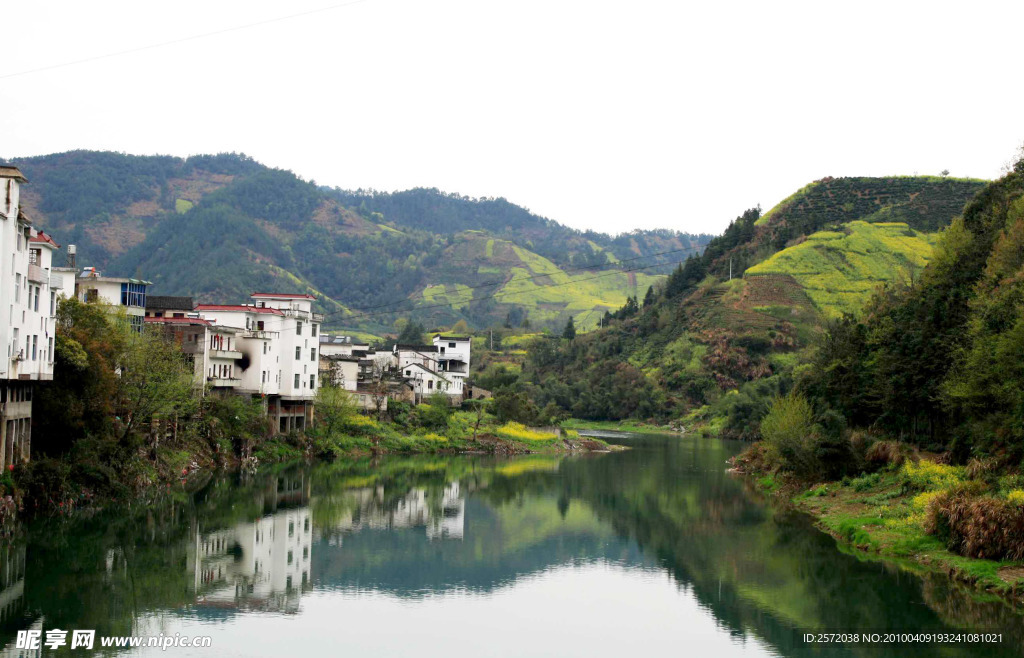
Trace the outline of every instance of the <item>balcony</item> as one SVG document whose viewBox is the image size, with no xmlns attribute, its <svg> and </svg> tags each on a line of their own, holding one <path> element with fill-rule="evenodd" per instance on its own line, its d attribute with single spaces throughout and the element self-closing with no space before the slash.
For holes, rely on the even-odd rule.
<svg viewBox="0 0 1024 658">
<path fill-rule="evenodd" d="M 211 349 L 208 355 L 212 358 L 229 359 L 233 360 L 236 359 L 241 359 L 243 355 L 242 352 L 235 350 Z"/>
<path fill-rule="evenodd" d="M 242 333 L 242 338 L 267 339 L 275 339 L 279 337 L 280 332 L 263 330 L 251 329 L 252 330 L 247 330 Z"/>
<path fill-rule="evenodd" d="M 324 320 L 324 314 L 320 313 L 312 313 L 312 321 L 322 323 Z"/>
<path fill-rule="evenodd" d="M 28 279 L 30 282 L 39 284 L 48 283 L 49 279 L 49 275 L 44 269 L 37 265 L 33 264 L 29 264 L 28 269 Z"/>
<path fill-rule="evenodd" d="M 51 274 L 49 278 L 49 285 L 51 289 L 59 290 L 63 289 L 63 283 L 64 277 L 61 275 Z"/>
<path fill-rule="evenodd" d="M 241 381 L 240 379 L 215 377 L 207 377 L 207 382 L 211 387 L 222 388 L 226 387 L 231 388 L 237 387 Z"/>
</svg>

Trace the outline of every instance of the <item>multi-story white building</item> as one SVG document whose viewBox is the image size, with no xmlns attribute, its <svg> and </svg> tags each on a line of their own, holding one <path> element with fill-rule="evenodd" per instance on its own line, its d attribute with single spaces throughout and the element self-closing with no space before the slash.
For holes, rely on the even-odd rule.
<svg viewBox="0 0 1024 658">
<path fill-rule="evenodd" d="M 464 395 L 466 379 L 469 373 L 471 354 L 471 339 L 462 337 L 446 336 L 438 334 L 433 337 L 433 345 L 437 350 L 438 371 L 452 384 L 447 394 L 461 399 Z"/>
<path fill-rule="evenodd" d="M 251 304 L 235 305 L 200 304 L 195 308 L 198 316 L 219 326 L 232 327 L 239 330 L 234 345 L 241 355 L 236 361 L 237 368 L 231 372 L 240 380 L 234 390 L 260 396 L 266 402 L 268 413 L 275 421 L 275 426 L 280 433 L 304 429 L 312 424 L 314 399 L 319 383 L 319 328 L 324 316 L 312 310 L 314 296 L 303 294 L 253 293 Z"/>
<path fill-rule="evenodd" d="M 352 356 L 354 352 L 365 352 L 370 350 L 369 344 L 358 340 L 350 336 L 341 336 L 337 335 L 321 334 L 319 338 L 320 346 L 320 351 L 322 356 Z"/>
<path fill-rule="evenodd" d="M 237 363 L 242 359 L 243 355 L 239 348 L 239 334 L 243 331 L 234 327 L 216 325 L 192 312 L 186 317 L 145 317 L 146 327 L 163 326 L 166 336 L 174 342 L 193 366 L 196 385 L 201 388 L 209 387 L 213 392 L 229 392 L 238 388 L 241 382 Z"/>
<path fill-rule="evenodd" d="M 20 206 L 20 186 L 28 181 L 16 167 L 0 166 L 0 255 L 0 314 L 0 341 L 6 345 L 7 357 L 0 369 L 0 461 L 3 467 L 30 459 L 31 448 L 31 423 L 33 382 L 53 379 L 56 297 L 63 284 L 62 276 L 53 274 L 53 254 L 59 247 L 50 236 L 33 228 Z"/>
<path fill-rule="evenodd" d="M 80 301 L 87 302 L 101 301 L 116 307 L 123 307 L 127 315 L 129 323 L 138 331 L 142 330 L 146 313 L 147 290 L 151 282 L 132 278 L 102 276 L 95 268 L 87 267 L 75 279 L 75 294 Z"/>
</svg>

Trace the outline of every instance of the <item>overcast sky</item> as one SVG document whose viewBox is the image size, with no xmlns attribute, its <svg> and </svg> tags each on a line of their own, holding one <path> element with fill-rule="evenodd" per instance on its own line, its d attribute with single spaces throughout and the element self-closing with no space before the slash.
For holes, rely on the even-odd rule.
<svg viewBox="0 0 1024 658">
<path fill-rule="evenodd" d="M 179 155 L 236 151 L 331 186 L 393 190 L 425 185 L 474 196 L 501 196 L 571 226 L 612 232 L 659 227 L 716 234 L 748 206 L 769 207 L 812 180 L 828 175 L 936 174 L 947 168 L 956 176 L 996 177 L 1024 139 L 1024 87 L 1020 79 L 1020 27 L 1024 22 L 1024 2 L 656 2 L 432 0 L 290 1 L 75 2 L 15 2 L 4 7 L 0 75 L 0 157 L 27 156 L 82 148 Z M 47 68 L 138 48 L 137 52 Z"/>
</svg>

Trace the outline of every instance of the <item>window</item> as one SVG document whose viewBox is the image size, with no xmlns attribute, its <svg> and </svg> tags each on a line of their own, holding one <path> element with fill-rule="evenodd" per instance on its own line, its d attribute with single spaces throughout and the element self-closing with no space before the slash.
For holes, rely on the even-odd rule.
<svg viewBox="0 0 1024 658">
<path fill-rule="evenodd" d="M 50 310 L 49 314 L 51 317 L 55 316 L 55 307 L 56 303 L 55 298 L 55 292 L 51 291 L 50 294 Z"/>
<path fill-rule="evenodd" d="M 301 347 L 297 346 L 296 345 L 295 352 L 295 359 L 300 361 L 301 357 Z"/>
<path fill-rule="evenodd" d="M 293 538 L 295 530 L 295 526 L 294 521 L 289 521 L 288 528 L 288 536 Z"/>
<path fill-rule="evenodd" d="M 310 375 L 310 389 L 315 389 L 315 381 L 316 375 Z"/>
<path fill-rule="evenodd" d="M 299 336 L 302 334 L 302 328 L 303 324 L 302 321 L 297 321 L 296 324 L 296 335 Z"/>
<path fill-rule="evenodd" d="M 146 303 L 146 285 L 141 283 L 121 283 L 121 304 L 127 306 L 145 307 Z"/>
<path fill-rule="evenodd" d="M 54 338 L 50 336 L 48 347 L 48 359 L 51 364 L 53 361 Z"/>
<path fill-rule="evenodd" d="M 407 377 L 411 376 L 411 370 L 407 370 L 406 369 L 405 374 Z"/>
<path fill-rule="evenodd" d="M 289 550 L 287 554 L 287 564 L 292 564 L 294 560 L 293 551 Z"/>
<path fill-rule="evenodd" d="M 300 375 L 295 373 L 294 378 L 294 387 L 299 389 L 300 385 Z"/>
<path fill-rule="evenodd" d="M 265 340 L 263 343 L 263 354 L 267 354 L 268 348 L 268 344 Z"/>
<path fill-rule="evenodd" d="M 316 353 L 316 348 L 311 348 L 311 360 L 315 362 L 317 358 Z"/>
<path fill-rule="evenodd" d="M 433 380 L 428 380 L 427 383 L 427 388 L 429 389 L 433 389 Z"/>
<path fill-rule="evenodd" d="M 315 337 L 319 334 L 317 334 L 318 329 L 318 325 L 312 323 L 311 328 L 311 334 L 314 338 Z"/>
<path fill-rule="evenodd" d="M 16 282 L 15 294 L 14 297 L 16 303 L 20 301 L 21 277 L 21 273 L 17 273 L 15 278 Z"/>
<path fill-rule="evenodd" d="M 37 265 L 40 263 L 40 259 L 41 249 L 30 249 L 29 254 L 29 264 L 33 265 Z"/>
<path fill-rule="evenodd" d="M 32 341 L 31 357 L 33 361 L 37 360 L 38 336 L 33 334 Z"/>
<path fill-rule="evenodd" d="M 267 379 L 267 371 L 262 371 L 262 383 L 266 383 Z"/>
<path fill-rule="evenodd" d="M 449 342 L 448 345 L 449 348 L 454 348 L 456 347 L 456 343 L 454 342 Z"/>
</svg>

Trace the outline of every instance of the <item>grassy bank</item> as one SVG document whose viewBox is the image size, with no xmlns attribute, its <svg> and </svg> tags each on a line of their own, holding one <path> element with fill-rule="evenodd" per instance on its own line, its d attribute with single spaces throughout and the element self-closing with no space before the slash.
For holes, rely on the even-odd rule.
<svg viewBox="0 0 1024 658">
<path fill-rule="evenodd" d="M 194 421 L 180 427 L 178 433 L 155 444 L 136 441 L 128 445 L 114 438 L 85 437 L 76 441 L 68 452 L 56 456 L 37 455 L 32 461 L 0 476 L 0 535 L 20 517 L 35 515 L 63 515 L 77 509 L 101 507 L 114 501 L 147 504 L 172 491 L 181 491 L 219 469 L 264 467 L 294 461 L 327 461 L 387 454 L 437 454 L 486 453 L 502 455 L 563 453 L 610 450 L 610 446 L 600 439 L 581 437 L 571 428 L 557 433 L 533 429 L 514 422 L 503 422 L 491 414 L 457 410 L 443 404 L 393 405 L 390 420 L 378 420 L 346 408 L 331 414 L 325 403 L 324 414 L 318 409 L 317 424 L 307 432 L 270 436 L 260 407 L 238 399 L 228 399 L 216 418 L 209 414 L 202 423 Z"/>
<path fill-rule="evenodd" d="M 645 423 L 641 421 L 626 420 L 618 421 L 596 421 L 576 419 L 569 419 L 562 422 L 562 427 L 568 429 L 577 431 L 582 430 L 592 430 L 624 432 L 647 434 L 670 434 L 677 433 L 668 425 L 661 425 Z"/>
<path fill-rule="evenodd" d="M 610 450 L 611 446 L 599 439 L 580 436 L 574 429 L 564 428 L 560 434 L 532 429 L 515 422 L 502 423 L 490 417 L 479 419 L 473 412 L 453 411 L 442 422 L 424 423 L 422 418 L 401 421 L 379 421 L 363 415 L 354 415 L 329 431 L 301 435 L 281 436 L 265 441 L 254 453 L 260 462 L 278 462 L 302 458 L 331 459 L 364 456 L 374 454 L 415 454 L 480 452 L 508 455 L 538 453 L 558 454 L 572 452 Z M 433 413 L 428 405 L 421 405 L 415 410 L 425 415 Z"/>
<path fill-rule="evenodd" d="M 854 478 L 808 486 L 775 474 L 753 475 L 759 488 L 793 504 L 814 517 L 820 527 L 860 556 L 884 559 L 916 572 L 940 572 L 985 592 L 1024 603 L 1024 561 L 992 560 L 965 556 L 951 550 L 951 540 L 942 537 L 929 522 L 929 516 L 935 517 L 934 505 L 951 491 L 963 489 L 986 490 L 991 497 L 1016 500 L 1022 478 L 1015 475 L 991 476 L 983 480 L 970 477 L 966 468 L 940 464 L 928 458 L 888 466 L 879 471 Z"/>
</svg>

